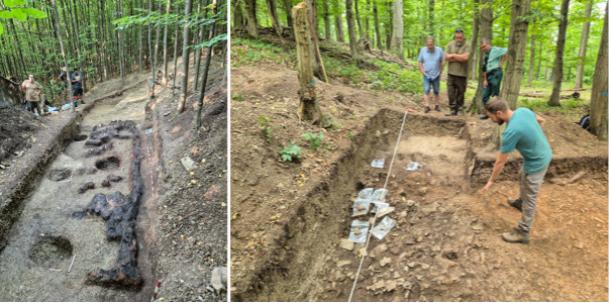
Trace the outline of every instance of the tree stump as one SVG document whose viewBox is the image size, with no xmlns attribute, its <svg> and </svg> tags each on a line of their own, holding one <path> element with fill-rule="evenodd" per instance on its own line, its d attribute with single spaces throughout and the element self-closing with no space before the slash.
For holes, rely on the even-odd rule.
<svg viewBox="0 0 610 303">
<path fill-rule="evenodd" d="M 311 33 L 310 24 L 308 16 L 308 11 L 305 2 L 302 2 L 293 7 L 292 14 L 294 25 L 294 30 L 297 54 L 297 69 L 300 88 L 298 93 L 300 102 L 299 111 L 299 116 L 301 120 L 309 121 L 314 124 L 318 124 L 321 119 L 321 111 L 318 103 L 316 99 L 315 80 L 313 75 L 314 67 L 314 52 L 312 48 Z"/>
</svg>

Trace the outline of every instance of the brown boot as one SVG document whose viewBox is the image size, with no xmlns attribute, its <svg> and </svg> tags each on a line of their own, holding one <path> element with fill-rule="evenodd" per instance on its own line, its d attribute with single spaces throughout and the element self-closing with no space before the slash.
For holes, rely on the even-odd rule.
<svg viewBox="0 0 610 303">
<path fill-rule="evenodd" d="M 529 242 L 529 233 L 522 230 L 516 227 L 513 231 L 504 233 L 502 234 L 502 238 L 505 242 L 514 243 L 519 243 L 528 244 Z"/>
</svg>

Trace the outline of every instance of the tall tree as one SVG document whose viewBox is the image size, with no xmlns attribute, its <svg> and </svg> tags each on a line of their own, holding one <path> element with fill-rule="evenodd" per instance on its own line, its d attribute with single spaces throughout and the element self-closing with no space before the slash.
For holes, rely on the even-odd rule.
<svg viewBox="0 0 610 303">
<path fill-rule="evenodd" d="M 191 15 L 192 7 L 192 0 L 186 0 L 184 14 L 185 12 L 185 22 L 183 32 L 183 51 L 182 55 L 183 73 L 184 74 L 182 84 L 182 93 L 178 108 L 178 112 L 181 113 L 185 110 L 185 106 L 187 97 L 188 87 L 189 55 L 190 57 L 189 46 L 190 37 L 189 26 L 189 20 Z"/>
<path fill-rule="evenodd" d="M 468 62 L 470 78 L 472 79 L 476 79 L 477 71 L 477 67 L 478 65 L 476 60 L 476 56 L 478 48 L 479 29 L 480 19 L 479 0 L 473 0 L 473 27 L 471 41 L 470 46 L 471 44 L 471 55 Z"/>
<path fill-rule="evenodd" d="M 277 14 L 276 5 L 274 1 L 275 0 L 266 0 L 267 5 L 270 17 L 271 17 L 272 25 L 276 33 L 281 37 L 282 35 L 282 31 L 279 20 Z"/>
<path fill-rule="evenodd" d="M 404 59 L 403 42 L 403 33 L 404 29 L 403 22 L 403 0 L 394 0 L 392 8 L 392 22 L 393 20 L 392 29 L 392 36 L 391 45 L 392 51 L 402 59 Z"/>
<path fill-rule="evenodd" d="M 356 58 L 358 56 L 359 50 L 358 52 L 356 37 L 354 20 L 352 4 L 353 4 L 353 0 L 346 0 L 346 16 L 348 28 L 349 41 L 350 51 L 352 58 Z"/>
<path fill-rule="evenodd" d="M 168 72 L 168 28 L 169 24 L 167 22 L 164 26 L 163 41 L 163 77 L 162 82 L 163 80 L 164 85 L 166 85 L 168 80 L 167 76 Z M 167 0 L 167 1 L 165 12 L 166 17 L 170 14 L 171 10 L 171 0 Z"/>
<path fill-rule="evenodd" d="M 584 68 L 586 57 L 587 43 L 589 35 L 591 13 L 592 15 L 593 0 L 589 0 L 586 6 L 585 11 L 585 18 L 588 18 L 583 24 L 579 49 L 577 61 L 576 74 L 575 85 L 575 89 L 581 89 L 582 87 L 583 76 Z"/>
<path fill-rule="evenodd" d="M 333 2 L 335 3 L 335 16 L 334 14 L 335 20 L 335 26 L 336 40 L 339 42 L 344 42 L 343 22 L 341 17 L 340 10 L 340 1 L 336 0 L 338 1 Z"/>
<path fill-rule="evenodd" d="M 54 20 L 53 24 L 54 30 L 58 33 L 57 38 L 58 36 L 58 42 L 60 46 L 60 50 L 62 55 L 65 71 L 69 71 L 68 61 L 68 57 L 65 51 L 61 30 L 58 23 L 59 15 L 57 12 L 56 0 L 51 0 L 52 8 L 54 16 Z M 71 111 L 73 112 L 75 111 L 75 107 L 73 103 L 74 98 L 73 97 L 72 87 L 71 83 L 71 79 L 69 75 L 65 77 L 68 89 L 68 100 L 71 107 Z"/>
<path fill-rule="evenodd" d="M 591 94 L 591 127 L 592 131 L 599 139 L 606 140 L 608 139 L 608 61 L 608 8 L 606 5 L 606 9 L 603 28 L 601 37 L 601 41 L 596 64 Z"/>
<path fill-rule="evenodd" d="M 324 9 L 323 16 L 324 20 L 325 36 L 324 36 L 326 40 L 330 40 L 331 38 L 331 30 L 329 6 L 328 0 L 323 0 L 323 11 Z"/>
<path fill-rule="evenodd" d="M 492 41 L 492 34 L 493 12 L 491 5 L 491 0 L 480 0 L 479 34 L 479 41 L 485 40 Z M 483 74 L 479 72 L 479 76 L 477 88 L 476 92 L 470 107 L 469 111 L 474 112 L 483 113 L 484 111 L 482 101 L 482 95 L 484 86 L 483 81 Z M 478 69 L 482 71 L 484 64 L 484 56 L 481 52 L 479 59 Z"/>
<path fill-rule="evenodd" d="M 375 35 L 377 43 L 377 48 L 381 50 L 383 49 L 382 40 L 381 34 L 379 21 L 377 4 L 376 0 L 373 0 L 373 11 L 374 19 Z"/>
<path fill-rule="evenodd" d="M 510 42 L 508 50 L 508 61 L 505 73 L 504 82 L 502 86 L 500 95 L 508 102 L 510 107 L 514 109 L 516 107 L 520 89 L 524 63 L 525 59 L 525 51 L 527 44 L 529 20 L 526 16 L 530 10 L 530 0 L 512 0 L 512 7 L 511 26 L 509 40 Z"/>
<path fill-rule="evenodd" d="M 559 25 L 558 35 L 557 40 L 557 44 L 554 67 L 553 70 L 553 89 L 548 104 L 552 106 L 560 106 L 560 94 L 561 86 L 563 79 L 563 61 L 564 51 L 568 21 L 568 13 L 570 0 L 562 0 L 560 15 L 561 15 Z"/>
<path fill-rule="evenodd" d="M 283 0 L 283 6 L 285 11 L 286 19 L 287 24 L 289 28 L 292 28 L 293 24 L 291 12 L 292 6 L 291 0 Z"/>
<path fill-rule="evenodd" d="M 249 35 L 255 38 L 258 37 L 258 27 L 256 15 L 256 0 L 244 0 L 245 8 L 245 15 L 247 23 L 247 31 Z"/>
</svg>

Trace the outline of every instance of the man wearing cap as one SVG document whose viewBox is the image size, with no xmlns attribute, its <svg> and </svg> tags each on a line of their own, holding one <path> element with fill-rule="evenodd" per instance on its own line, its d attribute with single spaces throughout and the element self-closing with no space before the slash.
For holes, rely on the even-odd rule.
<svg viewBox="0 0 610 303">
<path fill-rule="evenodd" d="M 440 99 L 439 95 L 440 91 L 440 75 L 441 75 L 444 63 L 443 58 L 443 50 L 439 47 L 435 46 L 434 37 L 429 36 L 426 41 L 426 46 L 421 48 L 418 58 L 420 72 L 423 76 L 424 92 L 424 101 L 426 102 L 425 113 L 429 113 L 433 104 L 435 110 L 440 112 Z M 429 94 L 432 89 L 434 93 L 434 104 Z"/>
<path fill-rule="evenodd" d="M 484 88 L 482 100 L 484 107 L 492 96 L 498 96 L 500 92 L 500 87 L 503 77 L 502 66 L 508 57 L 507 48 L 498 47 L 492 46 L 490 40 L 485 38 L 482 39 L 480 48 L 485 57 L 484 58 L 484 64 L 482 69 L 483 77 L 483 81 Z M 487 115 L 480 115 L 480 119 L 487 119 Z"/>
<path fill-rule="evenodd" d="M 445 59 L 448 63 L 448 68 L 447 87 L 450 111 L 447 115 L 456 116 L 464 105 L 464 96 L 467 85 L 468 65 L 470 46 L 465 40 L 464 34 L 461 29 L 457 29 L 454 34 L 454 40 L 447 45 L 445 49 Z"/>
</svg>

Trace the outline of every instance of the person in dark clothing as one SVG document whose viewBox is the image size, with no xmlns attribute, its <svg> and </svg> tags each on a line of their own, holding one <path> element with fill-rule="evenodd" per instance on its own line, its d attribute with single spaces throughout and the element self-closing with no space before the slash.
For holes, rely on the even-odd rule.
<svg viewBox="0 0 610 303">
<path fill-rule="evenodd" d="M 77 71 L 67 72 L 66 68 L 64 67 L 58 78 L 62 81 L 66 82 L 66 77 L 69 77 L 71 83 L 72 89 L 72 94 L 74 98 L 84 104 L 85 102 L 82 100 L 83 92 L 81 77 L 81 73 Z"/>
</svg>

